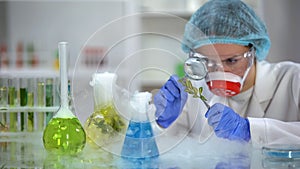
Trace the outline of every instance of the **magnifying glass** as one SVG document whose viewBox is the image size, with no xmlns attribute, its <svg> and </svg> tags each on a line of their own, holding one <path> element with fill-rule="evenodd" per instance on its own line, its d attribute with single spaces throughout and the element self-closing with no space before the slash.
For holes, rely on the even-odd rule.
<svg viewBox="0 0 300 169">
<path fill-rule="evenodd" d="M 189 54 L 189 58 L 185 61 L 184 66 L 184 70 L 187 77 L 193 80 L 201 80 L 207 76 L 208 70 L 206 65 L 208 60 L 206 57 L 199 54 L 198 53 L 190 52 Z"/>
<path fill-rule="evenodd" d="M 185 62 L 184 65 L 185 77 L 183 78 L 188 78 L 194 80 L 201 80 L 207 76 L 208 70 L 206 65 L 208 61 L 207 57 L 201 55 L 193 52 L 190 52 L 189 57 Z M 210 105 L 204 100 L 201 98 L 200 98 L 208 109 L 210 109 Z"/>
</svg>

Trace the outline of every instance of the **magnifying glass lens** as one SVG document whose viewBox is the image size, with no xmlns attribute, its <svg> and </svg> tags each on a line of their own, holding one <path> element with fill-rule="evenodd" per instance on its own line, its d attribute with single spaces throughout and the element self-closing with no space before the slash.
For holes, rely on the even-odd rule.
<svg viewBox="0 0 300 169">
<path fill-rule="evenodd" d="M 193 58 L 189 58 L 185 61 L 184 68 L 185 73 L 188 78 L 195 80 L 200 80 L 204 78 L 207 74 L 208 71 L 206 65 L 206 60 L 202 58 L 194 57 Z"/>
</svg>

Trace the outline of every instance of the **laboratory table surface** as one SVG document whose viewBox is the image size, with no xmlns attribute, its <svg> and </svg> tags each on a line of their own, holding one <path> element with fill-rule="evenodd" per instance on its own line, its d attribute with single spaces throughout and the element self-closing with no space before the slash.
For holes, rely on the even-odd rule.
<svg viewBox="0 0 300 169">
<path fill-rule="evenodd" d="M 107 151 L 89 141 L 88 141 L 83 151 L 75 155 L 67 155 L 63 156 L 59 155 L 54 155 L 46 151 L 43 146 L 42 137 L 42 133 L 35 132 L 33 133 L 12 134 L 10 135 L 0 133 L 0 168 L 48 168 L 53 169 L 57 168 L 64 169 L 73 168 L 96 169 L 103 168 L 107 169 L 130 168 L 146 168 L 171 169 L 236 169 L 285 168 L 300 168 L 300 161 L 296 159 L 284 160 L 265 157 L 262 153 L 261 149 L 254 149 L 251 145 L 233 144 L 226 141 L 210 141 L 213 143 L 209 146 L 200 145 L 194 138 L 187 137 L 171 149 L 161 154 L 158 158 L 154 158 L 145 160 L 138 160 L 122 159 L 119 155 Z"/>
</svg>

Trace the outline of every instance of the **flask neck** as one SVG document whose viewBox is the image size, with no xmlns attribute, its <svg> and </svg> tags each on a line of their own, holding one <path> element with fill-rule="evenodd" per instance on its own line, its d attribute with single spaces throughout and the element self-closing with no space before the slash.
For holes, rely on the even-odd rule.
<svg viewBox="0 0 300 169">
<path fill-rule="evenodd" d="M 98 110 L 111 104 L 112 104 L 113 101 L 112 86 L 110 87 L 104 86 L 100 84 L 96 84 L 98 85 L 94 85 L 94 98 L 95 110 Z"/>
<path fill-rule="evenodd" d="M 94 109 L 97 110 L 98 110 L 108 105 L 113 103 L 113 85 L 115 84 L 116 78 L 116 74 L 112 73 L 104 72 L 106 73 L 97 73 L 93 74 L 93 79 L 90 83 L 90 84 L 93 88 L 94 92 Z"/>
<path fill-rule="evenodd" d="M 60 84 L 61 84 L 60 88 L 61 98 L 60 97 L 61 103 L 61 107 L 65 108 L 69 108 L 68 93 L 68 73 L 67 66 L 68 48 L 67 43 L 62 42 L 60 43 L 59 44 L 59 51 L 60 69 Z"/>
<path fill-rule="evenodd" d="M 136 92 L 132 98 L 130 103 L 133 110 L 131 111 L 133 112 L 132 116 L 132 120 L 138 121 L 141 122 L 145 122 L 149 121 L 148 114 L 149 107 L 149 103 L 151 99 L 151 94 L 147 92 Z"/>
</svg>

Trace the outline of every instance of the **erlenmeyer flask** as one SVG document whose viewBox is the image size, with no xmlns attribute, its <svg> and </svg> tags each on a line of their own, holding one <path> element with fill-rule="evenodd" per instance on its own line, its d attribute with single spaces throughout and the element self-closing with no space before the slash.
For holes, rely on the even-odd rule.
<svg viewBox="0 0 300 169">
<path fill-rule="evenodd" d="M 121 154 L 122 158 L 134 160 L 147 160 L 154 159 L 160 155 L 158 149 L 150 122 L 148 116 L 149 107 L 149 103 L 151 100 L 152 94 L 148 92 L 136 92 L 130 102 L 132 109 L 132 116 L 128 126 L 123 146 Z"/>
<path fill-rule="evenodd" d="M 105 72 L 103 73 L 94 73 L 93 78 L 90 84 L 93 88 L 94 92 L 94 111 L 86 121 L 84 125 L 84 128 L 87 134 L 88 138 L 90 138 L 93 142 L 102 147 L 109 144 L 119 141 L 121 138 L 122 133 L 125 133 L 125 122 L 121 117 L 114 103 L 113 92 L 113 88 L 115 84 L 116 78 L 116 74 L 112 73 Z"/>
<path fill-rule="evenodd" d="M 58 46 L 59 50 L 60 70 L 60 80 L 61 104 L 59 109 L 57 112 L 49 122 L 46 127 L 43 134 L 43 141 L 45 149 L 49 152 L 60 154 L 75 154 L 79 152 L 84 148 L 86 141 L 86 135 L 80 122 L 76 116 L 72 112 L 69 108 L 68 93 L 67 61 L 68 51 L 68 42 L 60 42 Z"/>
</svg>

